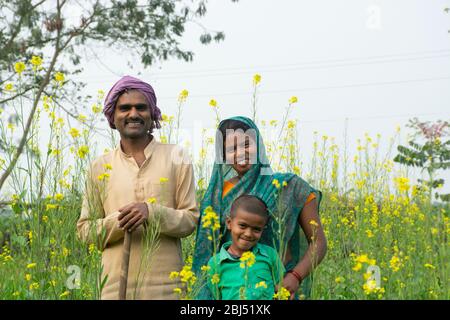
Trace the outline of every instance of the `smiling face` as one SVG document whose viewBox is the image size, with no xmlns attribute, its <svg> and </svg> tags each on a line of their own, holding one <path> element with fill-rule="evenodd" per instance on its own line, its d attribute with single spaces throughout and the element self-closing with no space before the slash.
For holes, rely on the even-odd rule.
<svg viewBox="0 0 450 320">
<path fill-rule="evenodd" d="M 152 120 L 149 106 L 145 96 L 140 92 L 136 90 L 129 90 L 120 96 L 117 101 L 114 113 L 114 123 L 122 138 L 135 139 L 139 139 L 147 137 L 149 131 L 152 125 Z"/>
<path fill-rule="evenodd" d="M 261 237 L 264 228 L 267 222 L 267 217 L 262 216 L 254 213 L 249 212 L 241 208 L 237 208 L 233 217 L 227 217 L 226 221 L 227 229 L 231 232 L 232 243 L 230 247 L 233 253 L 240 255 L 245 252 L 248 251 L 255 246 Z"/>
<path fill-rule="evenodd" d="M 256 163 L 257 147 L 254 136 L 250 135 L 252 134 L 245 133 L 241 130 L 230 131 L 226 130 L 228 131 L 226 135 L 224 151 L 225 153 L 225 160 L 227 164 L 231 164 L 234 169 L 238 174 L 241 177 Z"/>
</svg>

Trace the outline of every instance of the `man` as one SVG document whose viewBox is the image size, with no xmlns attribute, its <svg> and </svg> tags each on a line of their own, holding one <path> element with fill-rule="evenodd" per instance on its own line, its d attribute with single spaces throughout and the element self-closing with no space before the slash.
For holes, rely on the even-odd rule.
<svg viewBox="0 0 450 320">
<path fill-rule="evenodd" d="M 180 271 L 183 265 L 180 238 L 190 235 L 195 229 L 199 215 L 195 200 L 194 179 L 192 165 L 183 151 L 175 145 L 163 144 L 156 141 L 152 134 L 154 128 L 160 128 L 161 113 L 156 104 L 156 97 L 152 87 L 143 81 L 126 75 L 112 87 L 105 100 L 104 113 L 111 128 L 119 130 L 120 142 L 116 149 L 94 160 L 88 175 L 86 191 L 81 214 L 77 227 L 80 238 L 87 242 L 96 242 L 102 249 L 103 276 L 107 279 L 101 295 L 101 299 L 118 299 L 124 234 L 125 230 L 133 231 L 128 276 L 127 299 L 176 299 L 177 295 L 172 291 L 181 284 L 168 278 L 171 271 Z M 143 255 L 142 239 L 147 229 L 145 226 L 159 219 L 158 247 L 152 256 Z M 137 281 L 139 275 L 143 280 Z"/>
</svg>

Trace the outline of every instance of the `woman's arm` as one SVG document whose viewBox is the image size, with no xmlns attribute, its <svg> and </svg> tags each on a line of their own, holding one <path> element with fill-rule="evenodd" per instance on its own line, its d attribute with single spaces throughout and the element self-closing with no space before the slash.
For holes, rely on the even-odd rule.
<svg viewBox="0 0 450 320">
<path fill-rule="evenodd" d="M 298 221 L 307 238 L 309 246 L 306 252 L 299 262 L 293 269 L 299 276 L 303 279 L 321 262 L 325 255 L 327 250 L 327 245 L 325 236 L 318 212 L 317 208 L 318 208 L 317 200 L 314 199 L 305 205 L 299 217 Z M 287 273 L 283 281 L 283 286 L 291 292 L 291 299 L 293 299 L 295 293 L 298 289 L 300 282 L 293 273 Z"/>
</svg>

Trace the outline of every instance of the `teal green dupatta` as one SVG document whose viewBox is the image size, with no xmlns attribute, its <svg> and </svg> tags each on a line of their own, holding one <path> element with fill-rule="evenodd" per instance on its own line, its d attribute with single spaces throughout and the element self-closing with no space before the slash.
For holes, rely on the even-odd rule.
<svg viewBox="0 0 450 320">
<path fill-rule="evenodd" d="M 230 240 L 230 235 L 225 225 L 225 220 L 235 199 L 243 194 L 249 194 L 257 196 L 265 202 L 271 215 L 277 214 L 284 217 L 284 236 L 283 242 L 288 244 L 292 258 L 286 265 L 286 270 L 291 270 L 303 256 L 309 246 L 302 229 L 299 227 L 298 218 L 310 193 L 314 192 L 319 204 L 321 199 L 321 192 L 313 188 L 306 182 L 295 174 L 289 173 L 273 173 L 268 160 L 261 134 L 253 121 L 245 117 L 234 117 L 230 119 L 241 121 L 248 125 L 256 133 L 257 147 L 257 162 L 223 198 L 222 195 L 224 182 L 231 178 L 235 172 L 231 166 L 223 163 L 223 149 L 221 131 L 216 132 L 216 159 L 213 169 L 212 176 L 205 194 L 200 206 L 200 217 L 196 237 L 196 241 L 193 260 L 193 270 L 198 276 L 201 272 L 200 268 L 208 263 L 213 254 L 214 250 L 212 241 L 208 240 L 208 230 L 202 227 L 202 219 L 205 209 L 210 205 L 219 216 L 221 227 L 219 232 L 222 236 L 220 245 Z M 259 242 L 279 249 L 279 242 L 274 235 L 280 228 L 272 217 Z M 309 297 L 311 285 L 309 276 L 302 283 L 302 293 Z M 211 298 L 207 290 L 201 290 L 198 299 L 207 299 Z M 281 190 L 272 182 L 276 179 L 279 183 Z M 288 184 L 283 188 L 283 180 Z M 214 251 L 219 252 L 220 246 Z M 223 120 L 219 126 L 223 125 Z"/>
</svg>

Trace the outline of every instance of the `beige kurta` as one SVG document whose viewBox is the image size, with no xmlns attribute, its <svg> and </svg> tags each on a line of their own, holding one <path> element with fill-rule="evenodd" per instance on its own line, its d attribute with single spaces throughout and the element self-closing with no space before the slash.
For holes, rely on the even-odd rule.
<svg viewBox="0 0 450 320">
<path fill-rule="evenodd" d="M 108 277 L 101 296 L 102 299 L 118 299 L 120 273 L 124 232 L 118 228 L 118 209 L 133 202 L 147 202 L 149 198 L 156 198 L 156 203 L 148 204 L 149 212 L 149 222 L 154 220 L 156 212 L 162 212 L 159 239 L 159 248 L 149 261 L 149 267 L 139 273 L 145 272 L 143 281 L 139 282 L 138 299 L 178 299 L 173 289 L 181 286 L 178 281 L 169 279 L 170 272 L 181 270 L 183 263 L 180 238 L 190 235 L 195 229 L 199 215 L 195 198 L 193 167 L 186 154 L 181 148 L 174 145 L 158 143 L 154 137 L 144 151 L 146 159 L 140 169 L 132 156 L 124 153 L 120 146 L 95 160 L 88 175 L 88 185 L 77 227 L 80 238 L 92 244 L 94 238 L 99 239 L 103 237 L 102 251 L 103 275 Z M 132 299 L 136 285 L 136 277 L 140 268 L 142 243 L 144 228 L 141 226 L 133 232 L 130 259 L 127 293 L 127 299 Z M 109 177 L 101 180 L 97 177 L 104 173 L 109 173 Z M 160 178 L 168 179 L 167 182 L 161 181 Z M 110 163 L 112 170 L 105 165 Z"/>
</svg>

